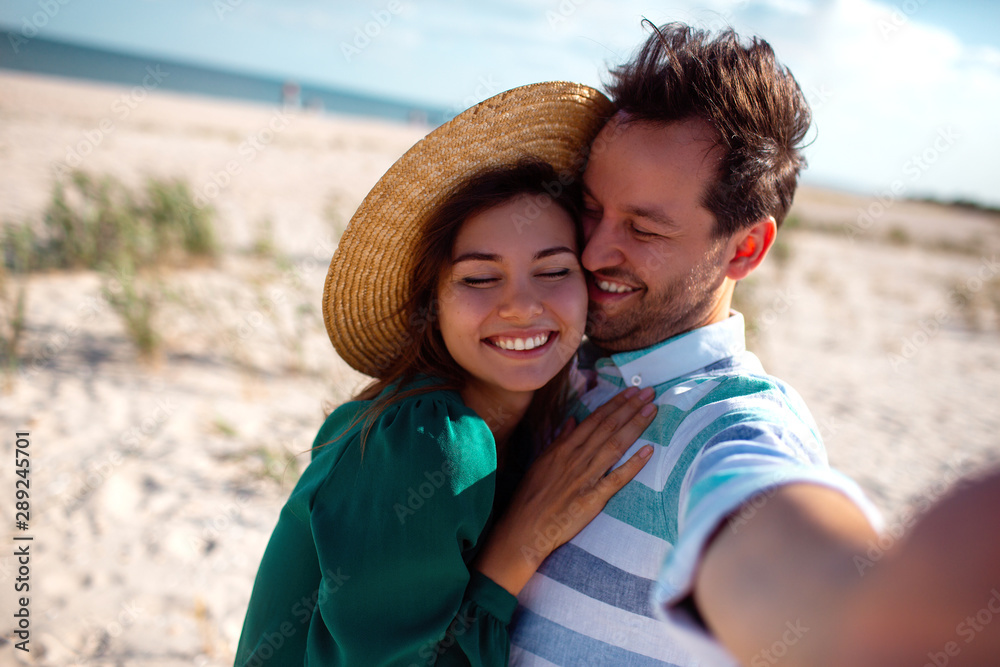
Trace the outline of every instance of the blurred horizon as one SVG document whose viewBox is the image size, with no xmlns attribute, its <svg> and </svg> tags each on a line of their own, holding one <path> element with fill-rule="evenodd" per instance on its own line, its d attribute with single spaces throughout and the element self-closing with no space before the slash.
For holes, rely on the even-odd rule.
<svg viewBox="0 0 1000 667">
<path fill-rule="evenodd" d="M 805 152 L 809 165 L 802 178 L 803 184 L 883 197 L 973 202 L 989 207 L 1000 206 L 992 159 L 1000 149 L 993 111 L 1000 102 L 1000 34 L 991 28 L 1000 24 L 1000 4 L 982 0 L 906 0 L 893 4 L 861 0 L 720 0 L 649 3 L 627 0 L 614 5 L 605 0 L 506 1 L 482 5 L 426 0 L 382 0 L 341 5 L 310 0 L 281 4 L 275 0 L 145 1 L 108 0 L 98 6 L 50 0 L 10 0 L 0 7 L 0 29 L 12 31 L 0 44 L 0 67 L 31 70 L 32 40 L 59 42 L 258 79 L 293 81 L 301 86 L 303 106 L 308 87 L 397 103 L 414 111 L 397 119 L 435 124 L 502 90 L 537 81 L 563 79 L 601 87 L 609 67 L 625 60 L 650 32 L 640 23 L 643 16 L 658 24 L 678 20 L 709 30 L 730 26 L 743 36 L 758 35 L 768 40 L 795 75 L 815 112 Z M 329 112 L 344 112 L 333 104 L 314 102 Z"/>
<path fill-rule="evenodd" d="M 151 73 L 159 90 L 293 107 L 316 112 L 327 112 L 436 126 L 447 120 L 445 110 L 403 100 L 376 96 L 363 92 L 328 87 L 301 80 L 265 76 L 168 59 L 154 59 L 138 53 L 92 47 L 71 41 L 34 38 L 25 48 L 26 55 L 32 56 L 10 63 L 0 60 L 0 69 L 122 85 L 128 87 L 137 85 Z M 0 42 L 7 41 L 12 33 L 0 25 Z"/>
</svg>

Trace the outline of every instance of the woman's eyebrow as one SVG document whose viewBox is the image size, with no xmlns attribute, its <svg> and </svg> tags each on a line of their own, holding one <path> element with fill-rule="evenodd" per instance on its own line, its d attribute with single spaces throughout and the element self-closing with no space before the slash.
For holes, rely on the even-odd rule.
<svg viewBox="0 0 1000 667">
<path fill-rule="evenodd" d="M 471 252 L 460 255 L 452 260 L 452 264 L 454 265 L 464 261 L 482 261 L 498 263 L 502 263 L 503 260 L 501 256 L 496 254 L 476 252 Z"/>
<path fill-rule="evenodd" d="M 477 252 L 471 252 L 460 255 L 452 260 L 453 265 L 466 261 L 481 261 L 497 263 L 504 263 L 504 258 L 498 254 Z M 564 246 L 557 246 L 544 249 L 539 251 L 534 254 L 533 259 L 535 261 L 552 256 L 565 253 L 576 254 L 571 248 Z"/>
<path fill-rule="evenodd" d="M 564 246 L 558 246 L 541 250 L 534 255 L 534 260 L 542 259 L 551 256 L 566 253 L 576 255 L 575 251 L 568 247 Z"/>
</svg>

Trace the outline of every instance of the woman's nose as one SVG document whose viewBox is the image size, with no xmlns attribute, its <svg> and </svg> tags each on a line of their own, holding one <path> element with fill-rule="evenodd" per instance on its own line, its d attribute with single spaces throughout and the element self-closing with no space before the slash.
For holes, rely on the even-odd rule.
<svg viewBox="0 0 1000 667">
<path fill-rule="evenodd" d="M 537 290 L 526 284 L 511 284 L 505 290 L 498 314 L 505 319 L 522 320 L 529 320 L 542 314 L 544 306 Z"/>
</svg>

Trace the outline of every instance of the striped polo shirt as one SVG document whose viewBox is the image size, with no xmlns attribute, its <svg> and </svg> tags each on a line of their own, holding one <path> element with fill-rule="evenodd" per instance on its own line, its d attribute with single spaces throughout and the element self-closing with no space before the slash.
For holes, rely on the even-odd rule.
<svg viewBox="0 0 1000 667">
<path fill-rule="evenodd" d="M 735 661 L 685 610 L 699 557 L 715 529 L 738 509 L 733 529 L 739 529 L 739 516 L 753 508 L 757 496 L 784 483 L 808 481 L 836 488 L 852 498 L 878 526 L 878 514 L 851 480 L 829 469 L 817 426 L 798 394 L 782 381 L 765 374 L 758 359 L 745 349 L 743 316 L 734 311 L 727 320 L 691 331 L 645 349 L 601 358 L 594 365 L 595 381 L 575 410 L 581 418 L 628 386 L 655 387 L 658 412 L 654 421 L 624 456 L 622 462 L 647 443 L 655 448 L 650 461 L 582 532 L 550 555 L 518 596 L 519 606 L 511 626 L 511 665 L 654 665 L 695 666 L 736 665 Z"/>
</svg>

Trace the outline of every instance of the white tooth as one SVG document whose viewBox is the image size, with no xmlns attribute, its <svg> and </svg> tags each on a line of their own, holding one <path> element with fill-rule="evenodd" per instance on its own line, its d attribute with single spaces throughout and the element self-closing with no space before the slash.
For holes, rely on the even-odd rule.
<svg viewBox="0 0 1000 667">
<path fill-rule="evenodd" d="M 604 291 L 615 293 L 624 293 L 630 291 L 630 288 L 624 285 L 617 284 L 606 281 L 599 281 L 598 286 Z"/>
<path fill-rule="evenodd" d="M 523 339 L 519 338 L 511 339 L 497 339 L 493 342 L 496 346 L 506 350 L 516 350 L 518 351 L 531 350 L 545 344 L 549 339 L 551 334 L 542 334 L 532 337 Z"/>
</svg>

